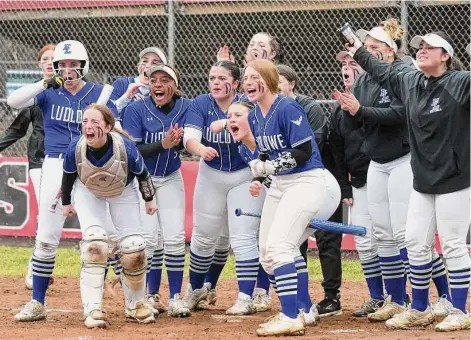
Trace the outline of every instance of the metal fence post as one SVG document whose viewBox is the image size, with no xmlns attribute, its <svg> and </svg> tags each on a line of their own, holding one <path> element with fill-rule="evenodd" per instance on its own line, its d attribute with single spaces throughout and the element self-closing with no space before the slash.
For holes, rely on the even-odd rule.
<svg viewBox="0 0 471 340">
<path fill-rule="evenodd" d="M 407 1 L 405 0 L 401 0 L 401 26 L 405 29 L 405 33 L 402 39 L 402 49 L 407 56 L 409 54 L 408 49 L 408 30 L 409 26 L 408 19 L 408 8 Z"/>
<path fill-rule="evenodd" d="M 168 0 L 168 51 L 169 63 L 172 68 L 175 64 L 175 19 L 174 4 L 174 0 Z"/>
</svg>

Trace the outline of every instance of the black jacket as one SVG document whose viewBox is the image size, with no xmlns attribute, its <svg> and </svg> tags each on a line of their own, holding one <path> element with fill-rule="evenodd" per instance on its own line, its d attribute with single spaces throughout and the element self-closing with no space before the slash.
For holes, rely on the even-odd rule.
<svg viewBox="0 0 471 340">
<path fill-rule="evenodd" d="M 0 152 L 17 141 L 25 136 L 28 130 L 30 122 L 32 124 L 33 130 L 28 142 L 27 152 L 29 163 L 29 169 L 41 168 L 44 157 L 44 133 L 43 118 L 39 107 L 33 106 L 34 107 L 25 108 L 20 111 L 15 119 L 2 136 L 0 136 Z"/>
<path fill-rule="evenodd" d="M 365 131 L 361 123 L 349 114 L 344 112 L 338 105 L 334 110 L 330 119 L 329 134 L 329 143 L 334 163 L 333 169 L 333 173 L 340 185 L 342 198 L 353 198 L 352 186 L 359 188 L 364 186 L 367 181 L 367 173 L 370 160 L 361 150 L 365 139 Z M 352 178 L 349 180 L 349 173 Z"/>
<path fill-rule="evenodd" d="M 327 125 L 327 119 L 322 108 L 319 103 L 315 102 L 317 101 L 311 97 L 297 94 L 295 101 L 302 106 L 307 116 L 309 124 L 315 135 L 317 145 L 320 151 L 323 149 L 325 142 L 328 130 Z"/>
<path fill-rule="evenodd" d="M 419 192 L 429 194 L 444 194 L 464 189 L 470 186 L 470 71 L 447 71 L 438 78 L 432 77 L 428 78 L 420 71 L 409 69 L 404 70 L 400 65 L 392 65 L 380 61 L 367 52 L 364 48 L 360 48 L 353 58 L 380 83 L 384 83 L 388 87 L 406 104 L 407 117 L 410 134 L 411 156 L 411 163 L 414 176 L 414 189 Z"/>
<path fill-rule="evenodd" d="M 404 104 L 384 87 L 379 85 L 366 71 L 358 77 L 352 89 L 353 93 L 361 105 L 359 110 L 355 116 L 356 119 L 363 124 L 365 131 L 365 141 L 362 146 L 362 152 L 366 154 L 371 160 L 383 164 L 392 161 L 409 153 L 410 149 L 408 139 L 408 133 L 406 121 L 406 112 Z M 403 65 L 402 61 L 398 61 Z"/>
</svg>

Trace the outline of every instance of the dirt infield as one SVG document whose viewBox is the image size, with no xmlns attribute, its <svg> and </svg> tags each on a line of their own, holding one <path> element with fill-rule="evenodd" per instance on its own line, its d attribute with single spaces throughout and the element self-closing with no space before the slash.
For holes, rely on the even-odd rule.
<svg viewBox="0 0 471 340">
<path fill-rule="evenodd" d="M 215 308 L 209 311 L 195 312 L 192 317 L 185 319 L 178 319 L 161 316 L 155 324 L 143 325 L 127 322 L 124 317 L 122 292 L 118 288 L 114 298 L 109 290 L 105 294 L 105 302 L 104 307 L 110 320 L 110 327 L 105 330 L 87 330 L 82 322 L 82 314 L 78 279 L 58 278 L 48 293 L 47 299 L 49 314 L 47 321 L 31 323 L 17 323 L 12 319 L 20 306 L 30 299 L 30 291 L 25 290 L 22 278 L 0 278 L 1 303 L 0 308 L 0 339 L 77 340 L 89 340 L 108 339 L 121 340 L 202 339 L 221 340 L 252 339 L 257 338 L 255 331 L 258 324 L 273 314 L 273 311 L 246 317 L 225 317 L 224 312 L 236 298 L 235 280 L 224 280 L 218 286 L 218 301 Z M 445 334 L 435 332 L 432 327 L 415 331 L 388 331 L 383 324 L 373 324 L 364 319 L 350 317 L 351 312 L 367 297 L 365 284 L 358 282 L 344 282 L 342 288 L 343 315 L 321 320 L 317 326 L 308 328 L 304 338 L 321 340 L 340 339 L 346 337 L 350 340 L 376 338 L 383 340 L 410 339 L 470 339 L 469 332 L 464 331 Z M 319 281 L 311 281 L 311 295 L 314 300 L 322 299 L 322 290 Z M 167 286 L 162 288 L 163 298 L 167 301 Z M 278 310 L 278 302 L 273 304 Z"/>
</svg>

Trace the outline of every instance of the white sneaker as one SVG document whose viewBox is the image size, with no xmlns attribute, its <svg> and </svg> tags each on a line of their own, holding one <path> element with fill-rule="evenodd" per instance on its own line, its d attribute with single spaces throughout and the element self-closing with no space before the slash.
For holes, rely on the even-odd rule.
<svg viewBox="0 0 471 340">
<path fill-rule="evenodd" d="M 25 322 L 36 321 L 46 319 L 47 313 L 46 315 L 46 310 L 45 306 L 36 300 L 32 300 L 29 302 L 22 308 L 20 312 L 15 315 L 15 320 L 18 321 Z"/>
<path fill-rule="evenodd" d="M 242 293 L 239 292 L 238 297 L 236 301 L 225 313 L 227 315 L 250 315 L 255 313 L 256 311 L 254 307 L 253 301 L 251 297 L 249 295 Z"/>
<path fill-rule="evenodd" d="M 186 306 L 181 297 L 180 294 L 175 294 L 173 298 L 169 300 L 167 315 L 173 317 L 189 317 L 191 314 L 190 309 Z"/>
<path fill-rule="evenodd" d="M 253 295 L 253 304 L 256 311 L 257 312 L 264 312 L 270 310 L 271 310 L 272 305 L 272 301 L 270 296 L 265 289 L 261 288 L 255 288 Z"/>
<path fill-rule="evenodd" d="M 106 328 L 107 326 L 107 320 L 106 316 L 102 311 L 98 310 L 94 310 L 88 314 L 89 315 L 85 317 L 85 321 L 84 322 L 87 328 L 91 329 L 94 328 Z"/>
<path fill-rule="evenodd" d="M 146 294 L 144 300 L 144 302 L 147 306 L 153 313 L 155 317 L 158 317 L 159 313 L 160 314 L 158 309 L 153 306 L 157 305 L 157 303 L 155 301 L 154 295 L 150 294 Z"/>
<path fill-rule="evenodd" d="M 302 311 L 305 323 L 305 325 L 310 326 L 315 326 L 320 319 L 320 318 L 316 303 L 315 305 L 314 303 L 307 314 L 304 310 Z"/>
<path fill-rule="evenodd" d="M 446 299 L 446 296 L 442 297 L 440 297 L 435 303 L 431 304 L 431 308 L 434 315 L 439 318 L 448 316 L 450 312 L 453 307 L 452 303 Z"/>
<path fill-rule="evenodd" d="M 191 311 L 195 310 L 195 309 L 199 304 L 199 303 L 207 298 L 209 292 L 206 286 L 203 286 L 201 289 L 197 289 L 193 290 L 190 283 L 189 282 L 185 295 L 182 300 L 185 306 Z"/>
<path fill-rule="evenodd" d="M 209 283 L 205 283 L 204 286 L 208 291 L 207 297 L 203 300 L 200 301 L 197 305 L 196 309 L 199 310 L 206 310 L 210 309 L 210 306 L 214 306 L 217 300 L 216 291 L 215 289 L 211 289 L 211 284 Z"/>
<path fill-rule="evenodd" d="M 305 323 L 303 313 L 298 314 L 297 318 L 293 319 L 286 316 L 280 312 L 280 313 L 267 322 L 259 326 L 257 330 L 257 336 L 266 336 L 289 335 L 304 335 L 305 331 Z"/>
<path fill-rule="evenodd" d="M 167 311 L 167 308 L 161 300 L 161 297 L 159 293 L 154 293 L 156 294 L 148 294 L 145 296 L 145 300 L 149 303 L 151 308 L 153 311 L 157 310 L 157 313 L 154 312 L 155 315 L 158 315 L 159 313 L 163 313 Z"/>
<path fill-rule="evenodd" d="M 402 330 L 422 328 L 434 323 L 434 316 L 431 308 L 429 307 L 424 311 L 420 311 L 413 309 L 410 306 L 402 312 L 393 316 L 393 317 L 387 320 L 385 324 L 387 328 L 394 329 L 404 329 Z"/>
<path fill-rule="evenodd" d="M 439 332 L 444 332 L 460 330 L 465 330 L 470 329 L 470 317 L 468 313 L 465 313 L 460 310 L 456 308 L 452 308 L 449 312 L 449 315 L 441 322 L 435 326 L 435 330 Z"/>
<path fill-rule="evenodd" d="M 155 319 L 154 314 L 150 308 L 149 308 L 145 302 L 141 301 L 136 303 L 136 308 L 132 309 L 127 306 L 125 308 L 125 314 L 126 318 L 128 318 L 138 322 L 139 323 L 146 324 L 150 323 L 155 322 Z"/>
</svg>

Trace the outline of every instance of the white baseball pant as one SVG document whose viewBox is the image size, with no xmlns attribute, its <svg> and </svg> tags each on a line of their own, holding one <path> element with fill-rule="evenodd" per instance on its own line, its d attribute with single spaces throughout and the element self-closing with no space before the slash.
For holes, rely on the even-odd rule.
<svg viewBox="0 0 471 340">
<path fill-rule="evenodd" d="M 326 169 L 314 169 L 297 174 L 274 176 L 272 185 L 268 191 L 263 207 L 260 228 L 259 242 L 260 250 L 260 261 L 267 273 L 273 275 L 275 268 L 293 262 L 295 254 L 299 254 L 299 245 L 313 233 L 312 229 L 306 227 L 312 218 L 327 219 L 336 211 L 341 198 L 340 187 L 331 173 Z"/>
<path fill-rule="evenodd" d="M 413 176 L 410 163 L 410 153 L 404 156 L 390 162 L 383 164 L 371 161 L 368 169 L 367 178 L 367 189 L 368 209 L 373 225 L 373 235 L 377 244 L 379 256 L 392 256 L 396 254 L 399 249 L 405 248 L 405 228 L 407 217 L 407 212 L 410 195 L 412 188 Z"/>
</svg>

